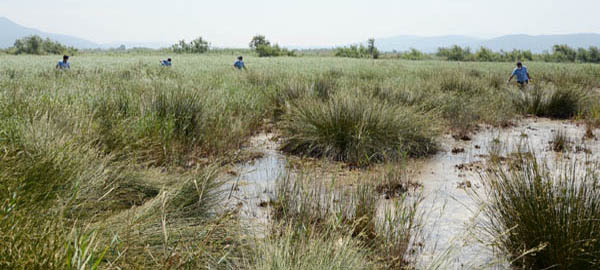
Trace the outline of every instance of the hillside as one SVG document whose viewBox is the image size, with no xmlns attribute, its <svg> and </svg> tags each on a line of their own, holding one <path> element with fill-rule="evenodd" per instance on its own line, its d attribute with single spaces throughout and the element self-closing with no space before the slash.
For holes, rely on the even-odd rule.
<svg viewBox="0 0 600 270">
<path fill-rule="evenodd" d="M 12 46 L 15 40 L 26 36 L 37 35 L 43 38 L 49 38 L 66 45 L 81 48 L 96 48 L 101 47 L 100 45 L 90 41 L 72 36 L 52 33 L 48 33 L 35 29 L 22 26 L 17 24 L 5 17 L 0 17 L 0 48 L 7 48 Z"/>
</svg>

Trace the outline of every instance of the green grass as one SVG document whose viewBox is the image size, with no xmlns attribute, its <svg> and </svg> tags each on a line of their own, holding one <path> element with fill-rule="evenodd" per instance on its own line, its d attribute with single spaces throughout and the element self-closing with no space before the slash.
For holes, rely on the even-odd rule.
<svg viewBox="0 0 600 270">
<path fill-rule="evenodd" d="M 338 203 L 323 213 L 310 202 L 297 205 L 294 199 L 277 205 L 286 209 L 277 221 L 287 224 L 265 239 L 253 240 L 247 238 L 239 224 L 236 212 L 220 207 L 222 165 L 240 160 L 250 136 L 266 129 L 273 131 L 283 139 L 285 150 L 292 154 L 342 161 L 360 166 L 434 154 L 439 134 L 446 132 L 461 135 L 473 133 L 479 124 L 505 125 L 521 114 L 537 111 L 536 102 L 514 103 L 514 89 L 503 84 L 513 66 L 508 63 L 454 63 L 438 61 L 369 60 L 326 57 L 263 58 L 247 57 L 248 72 L 240 72 L 230 68 L 237 54 L 174 55 L 174 67 L 160 68 L 158 62 L 164 55 L 97 53 L 75 55 L 71 59 L 72 70 L 63 72 L 54 70 L 56 56 L 19 56 L 1 55 L 0 84 L 0 269 L 64 269 L 74 265 L 92 268 L 99 260 L 101 269 L 194 269 L 203 267 L 225 269 L 303 268 L 313 262 L 315 266 L 337 268 L 345 262 L 358 269 L 408 266 L 414 258 L 405 256 L 408 251 L 407 239 L 414 236 L 412 218 L 415 205 L 401 203 L 375 222 L 374 205 L 381 191 L 402 202 L 398 187 L 401 176 L 389 175 L 387 179 L 372 179 L 373 185 L 342 191 L 327 190 L 348 200 L 349 206 Z M 599 67 L 594 65 L 530 63 L 528 67 L 544 97 L 542 115 L 554 117 L 581 117 L 592 127 L 600 121 L 599 106 L 594 89 L 600 87 Z M 260 262 L 253 259 L 267 256 L 271 259 Z M 308 230 L 300 230 L 298 224 L 305 224 Z M 328 249 L 334 256 L 323 256 Z"/>
<path fill-rule="evenodd" d="M 375 100 L 349 95 L 345 96 L 337 95 L 325 102 L 310 99 L 298 101 L 291 105 L 289 111 L 282 124 L 285 141 L 282 146 L 282 150 L 292 153 L 309 156 L 323 157 L 346 162 L 360 166 L 367 165 L 377 161 L 396 160 L 405 155 L 416 157 L 424 156 L 435 153 L 437 149 L 436 140 L 437 131 L 435 123 L 431 116 L 404 106 L 392 105 Z"/>
<path fill-rule="evenodd" d="M 485 194 L 489 201 L 483 211 L 488 220 L 483 227 L 484 232 L 496 239 L 496 247 L 508 255 L 514 265 L 519 268 L 530 269 L 597 269 L 600 265 L 600 222 L 600 192 L 598 188 L 599 181 L 596 165 L 566 165 L 556 164 L 560 168 L 550 169 L 547 162 L 539 162 L 531 155 L 521 155 L 507 167 L 499 166 L 489 172 L 484 179 Z"/>
<path fill-rule="evenodd" d="M 398 197 L 387 201 L 385 207 L 379 209 L 381 194 L 375 186 L 376 182 L 384 180 L 378 178 L 373 182 L 362 182 L 352 187 L 337 189 L 311 181 L 310 176 L 301 175 L 297 178 L 285 177 L 278 182 L 274 198 L 271 202 L 273 219 L 273 236 L 278 246 L 267 257 L 274 255 L 280 256 L 281 248 L 304 249 L 309 241 L 309 246 L 314 245 L 316 250 L 329 250 L 335 254 L 320 257 L 316 260 L 326 260 L 330 257 L 346 256 L 346 252 L 356 252 L 355 248 L 363 251 L 356 255 L 363 259 L 357 261 L 349 259 L 346 267 L 350 269 L 360 269 L 366 265 L 372 265 L 368 268 L 381 269 L 404 269 L 412 267 L 420 251 L 419 247 L 411 245 L 412 241 L 419 241 L 421 234 L 422 214 L 418 208 L 422 198 L 419 192 L 415 194 L 404 193 Z M 348 250 L 344 252 L 338 249 L 329 247 L 331 241 L 335 241 L 338 246 L 349 245 Z M 310 270 L 319 268 L 318 262 L 299 260 L 303 263 L 308 263 Z M 329 264 L 333 264 L 337 261 L 325 261 Z M 340 266 L 330 266 L 336 269 Z"/>
</svg>

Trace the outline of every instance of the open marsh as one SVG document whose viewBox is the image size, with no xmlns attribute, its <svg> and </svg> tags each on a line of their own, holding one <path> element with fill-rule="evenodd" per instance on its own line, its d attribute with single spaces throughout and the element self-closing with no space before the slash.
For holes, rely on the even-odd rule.
<svg viewBox="0 0 600 270">
<path fill-rule="evenodd" d="M 432 61 L 375 60 L 314 57 L 246 58 L 247 73 L 232 69 L 233 55 L 177 55 L 171 68 L 160 68 L 157 55 L 85 54 L 73 56 L 70 71 L 55 71 L 55 56 L 1 56 L 0 79 L 0 267 L 62 269 L 66 261 L 103 269 L 216 269 L 390 269 L 415 268 L 429 269 L 492 268 L 506 266 L 505 254 L 493 253 L 486 243 L 454 238 L 470 230 L 479 207 L 469 190 L 483 188 L 479 177 L 489 169 L 488 160 L 509 158 L 516 146 L 526 145 L 542 160 L 595 161 L 600 153 L 597 128 L 600 123 L 600 65 L 527 63 L 534 81 L 525 91 L 505 82 L 513 66 L 508 63 L 459 63 Z M 551 143 L 558 131 L 565 133 L 564 152 L 556 153 Z M 397 205 L 389 212 L 379 210 L 382 201 L 392 201 Z M 260 232 L 248 228 L 258 220 Z"/>
</svg>

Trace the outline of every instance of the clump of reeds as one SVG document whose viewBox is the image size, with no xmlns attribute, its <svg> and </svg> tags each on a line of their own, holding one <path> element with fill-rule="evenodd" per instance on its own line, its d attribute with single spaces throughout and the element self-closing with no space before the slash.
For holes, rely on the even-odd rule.
<svg viewBox="0 0 600 270">
<path fill-rule="evenodd" d="M 487 173 L 483 179 L 487 203 L 483 210 L 487 219 L 482 228 L 484 232 L 496 239 L 495 246 L 507 254 L 516 267 L 528 269 L 597 269 L 600 265 L 600 202 L 599 177 L 597 173 L 597 165 L 566 165 L 552 169 L 548 163 L 539 161 L 532 155 L 519 155 L 507 167 L 497 165 Z"/>
<path fill-rule="evenodd" d="M 418 112 L 410 108 L 384 103 L 373 99 L 350 96 L 336 96 L 325 102 L 312 99 L 302 99 L 292 105 L 284 119 L 282 126 L 285 138 L 281 150 L 295 154 L 318 157 L 324 157 L 334 160 L 343 161 L 361 166 L 386 160 L 395 160 L 404 155 L 415 157 L 425 156 L 436 152 L 437 148 L 436 140 L 437 130 L 434 120 L 426 114 Z"/>
<path fill-rule="evenodd" d="M 554 132 L 552 139 L 550 142 L 551 147 L 553 151 L 558 152 L 564 152 L 568 151 L 571 143 L 571 141 L 568 137 L 567 133 L 563 130 L 561 129 Z"/>
<path fill-rule="evenodd" d="M 351 245 L 347 251 L 335 249 L 331 250 L 337 256 L 345 256 L 349 252 L 356 253 L 363 261 L 348 260 L 355 263 L 346 266 L 350 269 L 359 269 L 365 265 L 374 265 L 387 269 L 405 269 L 413 264 L 415 259 L 413 255 L 418 254 L 419 248 L 411 244 L 419 238 L 421 217 L 418 210 L 418 206 L 421 200 L 418 194 L 400 196 L 393 200 L 386 206 L 379 208 L 381 198 L 374 185 L 362 183 L 350 188 L 332 189 L 320 184 L 313 184 L 308 181 L 300 179 L 293 180 L 289 177 L 284 177 L 277 185 L 276 196 L 271 203 L 273 216 L 275 224 L 274 235 L 284 235 L 276 241 L 283 241 L 286 249 L 291 243 L 296 250 L 304 249 L 307 241 L 312 244 L 319 242 L 323 249 L 327 247 L 326 242 L 334 237 L 339 245 Z M 316 261 L 328 262 L 329 259 L 319 256 L 334 256 L 330 253 L 315 257 Z M 273 252 L 280 253 L 282 247 L 278 246 Z M 291 238 L 296 241 L 290 243 Z M 291 233 L 294 237 L 288 238 Z"/>
</svg>

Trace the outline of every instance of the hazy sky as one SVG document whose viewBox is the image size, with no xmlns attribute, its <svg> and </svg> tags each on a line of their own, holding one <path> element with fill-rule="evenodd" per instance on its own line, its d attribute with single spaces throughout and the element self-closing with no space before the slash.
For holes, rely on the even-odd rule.
<svg viewBox="0 0 600 270">
<path fill-rule="evenodd" d="M 269 39 L 282 45 L 321 46 L 339 45 L 365 40 L 370 37 L 385 37 L 407 34 L 424 36 L 458 34 L 488 37 L 514 33 L 535 34 L 556 34 L 565 33 L 600 32 L 600 0 L 502 0 L 361 0 L 213 0 L 207 1 L 173 0 L 0 0 L 0 16 L 5 16 L 19 24 L 49 32 L 73 35 L 101 43 L 120 41 L 159 41 L 171 43 L 183 38 L 188 40 L 201 35 L 217 46 L 244 47 L 255 33 L 265 34 Z"/>
</svg>

